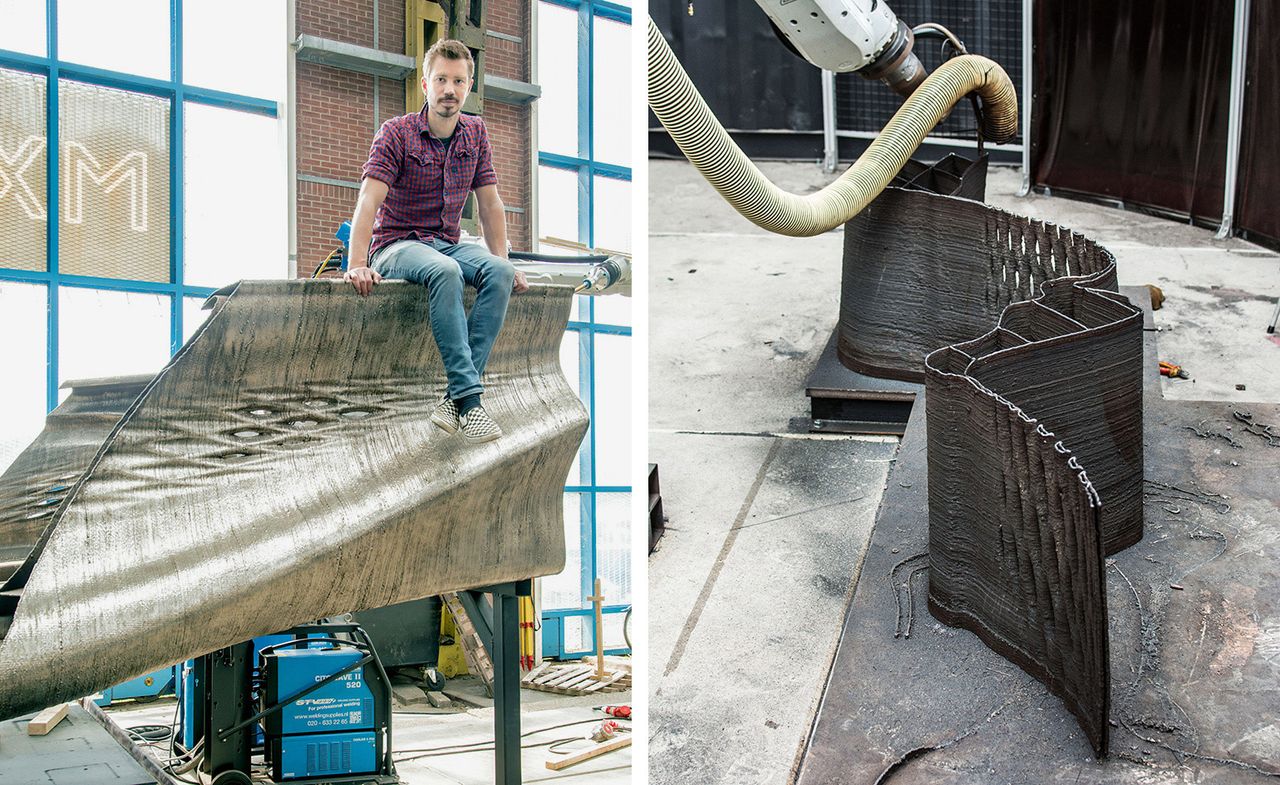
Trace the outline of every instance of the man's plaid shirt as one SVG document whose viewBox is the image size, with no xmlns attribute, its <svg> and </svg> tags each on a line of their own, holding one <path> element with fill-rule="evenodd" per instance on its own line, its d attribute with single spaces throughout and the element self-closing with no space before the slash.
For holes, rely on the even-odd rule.
<svg viewBox="0 0 1280 785">
<path fill-rule="evenodd" d="M 370 254 L 394 242 L 414 236 L 423 240 L 439 238 L 456 243 L 460 236 L 459 222 L 462 208 L 470 191 L 498 182 L 491 160 L 491 150 L 484 123 L 480 118 L 461 114 L 451 143 L 446 151 L 444 143 L 430 135 L 424 107 L 421 112 L 393 118 L 384 122 L 373 140 L 368 160 L 363 168 L 363 177 L 372 177 L 388 184 L 388 194 L 375 216 Z"/>
</svg>

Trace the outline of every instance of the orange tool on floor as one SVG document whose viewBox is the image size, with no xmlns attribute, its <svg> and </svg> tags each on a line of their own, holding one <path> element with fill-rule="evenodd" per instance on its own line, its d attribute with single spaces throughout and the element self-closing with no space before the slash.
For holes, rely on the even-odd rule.
<svg viewBox="0 0 1280 785">
<path fill-rule="evenodd" d="M 1159 361 L 1160 375 L 1172 378 L 1190 378 L 1188 373 L 1180 366 L 1166 361 Z"/>
</svg>

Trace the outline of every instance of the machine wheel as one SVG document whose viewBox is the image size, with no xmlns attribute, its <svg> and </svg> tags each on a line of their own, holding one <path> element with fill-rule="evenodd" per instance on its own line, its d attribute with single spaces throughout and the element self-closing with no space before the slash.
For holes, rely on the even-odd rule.
<svg viewBox="0 0 1280 785">
<path fill-rule="evenodd" d="M 212 785 L 254 785 L 249 775 L 237 770 L 228 770 L 215 775 L 212 780 Z"/>
<path fill-rule="evenodd" d="M 432 667 L 424 667 L 422 670 L 422 677 L 428 691 L 436 692 L 440 692 L 444 689 L 446 682 L 444 675 L 436 668 Z"/>
</svg>

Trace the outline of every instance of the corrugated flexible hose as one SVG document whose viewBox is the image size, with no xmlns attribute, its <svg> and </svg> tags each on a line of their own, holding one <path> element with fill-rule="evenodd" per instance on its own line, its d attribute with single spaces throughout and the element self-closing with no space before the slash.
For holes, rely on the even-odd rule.
<svg viewBox="0 0 1280 785">
<path fill-rule="evenodd" d="M 957 56 L 941 65 L 911 94 L 860 158 L 834 182 L 818 192 L 801 196 L 784 191 L 768 180 L 733 141 L 702 98 L 651 18 L 648 29 L 648 98 L 650 106 L 686 157 L 739 213 L 765 230 L 791 236 L 813 236 L 836 228 L 857 214 L 887 186 L 927 135 L 965 95 L 976 91 L 983 101 L 982 135 L 995 143 L 1007 142 L 1017 133 L 1018 113 L 1015 89 L 1005 71 L 995 61 L 976 55 Z"/>
</svg>

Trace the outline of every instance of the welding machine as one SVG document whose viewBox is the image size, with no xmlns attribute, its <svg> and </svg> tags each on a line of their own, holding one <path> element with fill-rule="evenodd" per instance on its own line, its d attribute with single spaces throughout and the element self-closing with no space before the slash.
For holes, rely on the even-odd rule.
<svg viewBox="0 0 1280 785">
<path fill-rule="evenodd" d="M 183 747 L 196 757 L 201 773 L 216 785 L 249 785 L 253 756 L 260 753 L 270 770 L 271 782 L 316 785 L 398 785 L 391 756 L 391 685 L 367 634 L 356 624 L 324 622 L 293 628 L 270 644 L 261 638 L 204 655 L 193 662 L 191 683 L 183 692 Z"/>
<path fill-rule="evenodd" d="M 358 647 L 338 646 L 331 648 L 269 648 L 263 651 L 260 666 L 264 684 L 262 699 L 265 705 L 284 705 L 264 720 L 264 758 L 271 764 L 272 778 L 277 782 L 378 772 L 385 750 L 385 730 L 389 724 L 389 686 L 376 674 L 365 675 L 373 667 L 355 667 L 365 655 Z M 319 687 L 297 699 L 290 699 L 319 683 Z M 341 676 L 325 680 L 347 669 Z"/>
</svg>

